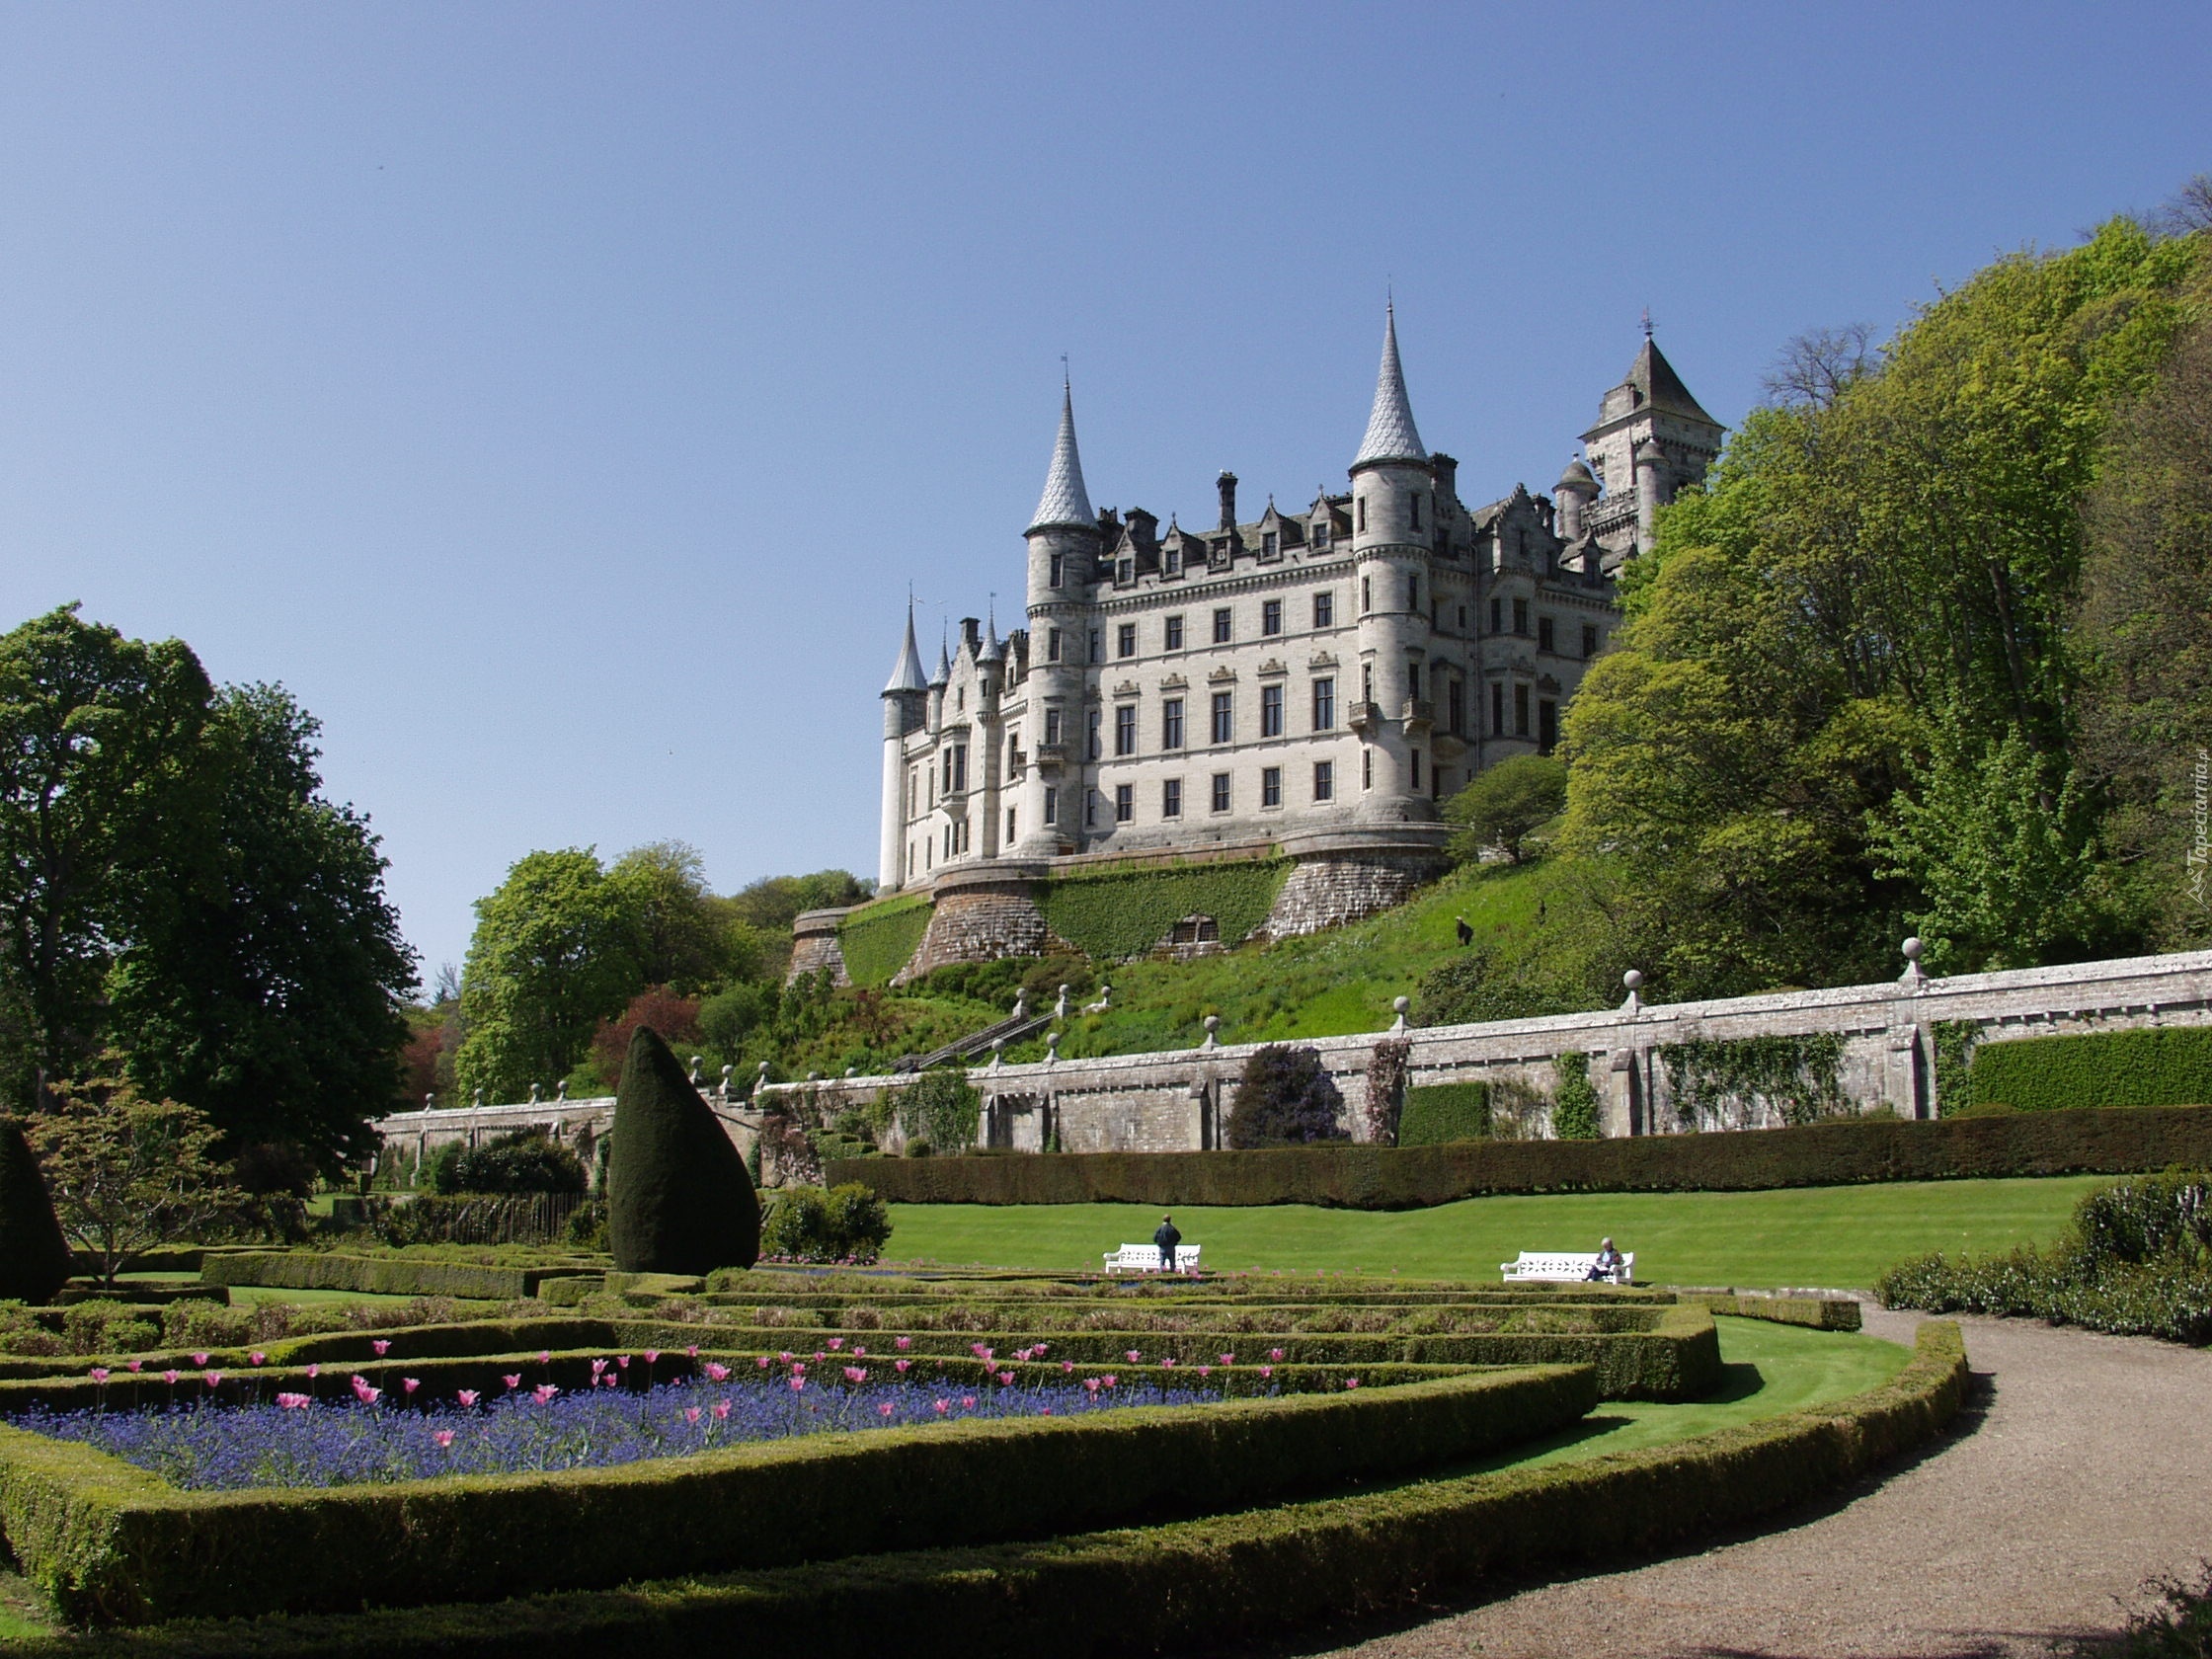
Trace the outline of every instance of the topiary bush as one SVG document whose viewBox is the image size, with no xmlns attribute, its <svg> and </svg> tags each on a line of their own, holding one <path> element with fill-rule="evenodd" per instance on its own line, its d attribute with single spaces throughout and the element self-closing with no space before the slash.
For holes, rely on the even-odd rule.
<svg viewBox="0 0 2212 1659">
<path fill-rule="evenodd" d="M 42 1304 L 58 1291 L 73 1272 L 73 1258 L 38 1162 L 17 1119 L 0 1118 L 0 1299 Z"/>
<path fill-rule="evenodd" d="M 2212 1104 L 2212 1027 L 2170 1027 L 2139 1030 L 1980 1043 L 1972 1049 L 1969 1072 L 1972 1099 L 2022 1111 L 2199 1104 Z"/>
<path fill-rule="evenodd" d="M 1485 1140 L 1492 1135 L 1490 1089 L 1483 1081 L 1409 1087 L 1398 1130 L 1398 1146 L 1414 1146 Z"/>
<path fill-rule="evenodd" d="M 724 1266 L 750 1267 L 759 1254 L 760 1214 L 757 1196 L 740 1154 L 664 1041 L 650 1027 L 640 1026 L 633 1037 L 617 1091 L 607 1181 L 609 1248 L 618 1271 L 701 1275 Z"/>
<path fill-rule="evenodd" d="M 501 1135 L 474 1148 L 456 1143 L 453 1154 L 434 1159 L 430 1169 L 432 1191 L 441 1194 L 502 1194 L 546 1193 L 581 1195 L 589 1189 L 590 1177 L 579 1157 L 538 1131 L 530 1129 Z"/>
<path fill-rule="evenodd" d="M 814 1187 L 783 1188 L 772 1194 L 760 1236 L 763 1256 L 779 1260 L 830 1263 L 871 1263 L 878 1260 L 893 1228 L 887 1206 L 872 1190 L 855 1183 L 825 1190 Z"/>
<path fill-rule="evenodd" d="M 1349 1140 L 1348 1132 L 1340 1126 L 1343 1104 L 1341 1093 L 1314 1048 L 1272 1045 L 1256 1050 L 1247 1061 L 1228 1116 L 1229 1146 L 1244 1149 Z"/>
</svg>

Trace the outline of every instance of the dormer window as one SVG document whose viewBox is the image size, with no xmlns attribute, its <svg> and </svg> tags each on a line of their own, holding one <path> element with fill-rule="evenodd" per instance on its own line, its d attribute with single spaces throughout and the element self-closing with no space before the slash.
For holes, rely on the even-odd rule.
<svg viewBox="0 0 2212 1659">
<path fill-rule="evenodd" d="M 1129 585 L 1134 579 L 1134 564 L 1132 560 L 1125 559 L 1120 561 L 1117 566 L 1117 582 L 1122 585 Z"/>
<path fill-rule="evenodd" d="M 1279 548 L 1279 538 L 1277 532 L 1268 531 L 1262 533 L 1262 557 L 1272 558 L 1277 555 Z"/>
<path fill-rule="evenodd" d="M 1315 551 L 1326 551 L 1330 544 L 1330 528 L 1326 521 L 1319 521 L 1312 526 L 1310 534 L 1310 544 Z"/>
<path fill-rule="evenodd" d="M 1163 565 L 1164 574 L 1171 577 L 1182 575 L 1182 553 L 1180 547 L 1174 547 L 1166 550 L 1164 554 Z"/>
</svg>

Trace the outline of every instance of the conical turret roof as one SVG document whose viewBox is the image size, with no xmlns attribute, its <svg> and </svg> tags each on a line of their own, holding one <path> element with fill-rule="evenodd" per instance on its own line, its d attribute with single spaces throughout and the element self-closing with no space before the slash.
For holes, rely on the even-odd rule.
<svg viewBox="0 0 2212 1659">
<path fill-rule="evenodd" d="M 1395 334 L 1393 305 L 1386 306 L 1386 328 L 1377 390 L 1366 434 L 1352 466 L 1357 467 L 1386 461 L 1425 461 L 1428 457 L 1417 432 L 1406 393 Z"/>
<path fill-rule="evenodd" d="M 1707 425 L 1718 426 L 1717 422 L 1700 407 L 1648 334 L 1624 383 L 1638 392 L 1637 407 L 1650 406 L 1686 416 Z"/>
<path fill-rule="evenodd" d="M 1081 470 L 1071 411 L 1071 388 L 1064 380 L 1064 406 L 1049 474 L 1030 530 L 1057 527 L 1094 527 L 1096 522 Z"/>
<path fill-rule="evenodd" d="M 928 683 L 919 656 L 913 624 L 912 605 L 909 600 L 902 650 L 890 679 L 884 689 L 885 694 L 925 691 Z"/>
<path fill-rule="evenodd" d="M 978 657 L 979 664 L 996 664 L 1003 660 L 1003 649 L 995 628 L 994 604 L 990 611 L 984 645 Z"/>
<path fill-rule="evenodd" d="M 951 665 L 948 647 L 941 636 L 939 664 L 929 682 L 930 687 L 941 687 L 950 682 Z"/>
</svg>

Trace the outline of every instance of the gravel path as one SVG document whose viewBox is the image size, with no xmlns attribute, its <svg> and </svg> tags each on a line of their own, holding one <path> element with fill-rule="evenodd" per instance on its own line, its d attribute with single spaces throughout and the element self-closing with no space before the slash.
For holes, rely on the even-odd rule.
<svg viewBox="0 0 2212 1659">
<path fill-rule="evenodd" d="M 2008 1659 L 2049 1655 L 2063 1637 L 2116 1629 L 2150 1574 L 2195 1577 L 2198 1559 L 2212 1555 L 2212 1352 L 1978 1317 L 1964 1320 L 1970 1363 L 1983 1383 L 1956 1433 L 1922 1459 L 1780 1530 L 1617 1572 L 1548 1583 L 1332 1651 L 1370 1659 Z M 1908 1342 L 1919 1317 L 1867 1308 L 1868 1333 Z"/>
</svg>

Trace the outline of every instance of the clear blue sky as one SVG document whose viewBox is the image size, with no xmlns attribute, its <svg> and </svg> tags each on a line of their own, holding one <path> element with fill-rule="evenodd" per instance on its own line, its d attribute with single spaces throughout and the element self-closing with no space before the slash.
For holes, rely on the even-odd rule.
<svg viewBox="0 0 2212 1659">
<path fill-rule="evenodd" d="M 1807 327 L 1866 320 L 1881 331 L 2005 249 L 2062 245 L 2113 210 L 2151 207 L 2212 162 L 2212 7 L 2195 4 L 965 6 L 47 4 L 0 4 L 0 627 L 69 599 L 132 634 L 188 639 L 219 679 L 283 681 L 324 720 L 328 787 L 373 816 L 425 973 L 464 953 L 474 901 L 531 847 L 689 839 L 726 891 L 762 874 L 874 863 L 880 708 L 909 580 L 928 633 L 998 595 L 1001 621 L 1019 616 L 1023 529 L 1047 462 L 1066 352 L 1093 500 L 1204 517 L 1224 465 L 1255 504 L 1340 484 L 1369 408 L 1385 284 L 1394 281 L 1409 383 L 1424 438 L 1458 455 L 1468 501 L 1550 484 L 1653 313 L 1663 348 L 1716 417 L 1739 419 L 1780 342 Z"/>
</svg>

